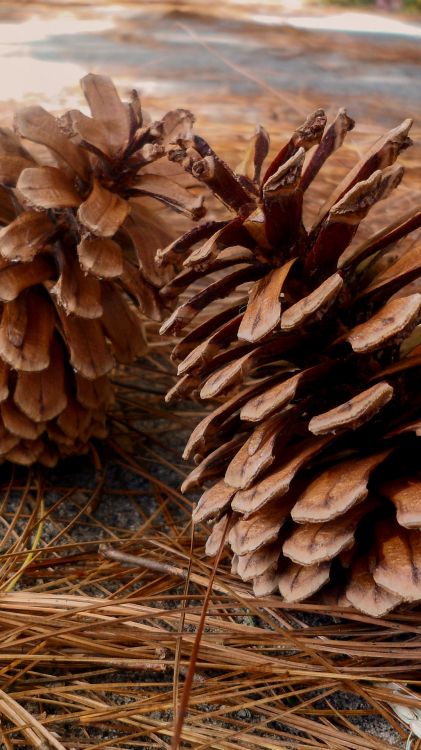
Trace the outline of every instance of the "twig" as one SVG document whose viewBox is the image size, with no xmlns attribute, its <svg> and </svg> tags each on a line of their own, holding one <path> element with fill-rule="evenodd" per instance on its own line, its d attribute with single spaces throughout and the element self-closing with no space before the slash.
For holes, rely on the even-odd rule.
<svg viewBox="0 0 421 750">
<path fill-rule="evenodd" d="M 169 575 L 173 575 L 187 580 L 187 572 L 185 569 L 165 563 L 154 560 L 150 558 L 125 553 L 107 546 L 104 546 L 100 551 L 101 556 L 107 559 L 129 565 L 138 567 L 142 567 L 153 571 Z"/>
<path fill-rule="evenodd" d="M 219 548 L 212 570 L 209 580 L 199 622 L 196 633 L 191 655 L 189 667 L 186 677 L 182 696 L 176 721 L 174 733 L 172 741 L 172 750 L 179 750 L 184 723 L 187 714 L 189 702 L 199 650 L 205 625 L 206 618 L 213 587 L 213 583 L 224 546 L 226 537 L 231 520 L 231 516 L 228 515 L 226 521 Z"/>
</svg>

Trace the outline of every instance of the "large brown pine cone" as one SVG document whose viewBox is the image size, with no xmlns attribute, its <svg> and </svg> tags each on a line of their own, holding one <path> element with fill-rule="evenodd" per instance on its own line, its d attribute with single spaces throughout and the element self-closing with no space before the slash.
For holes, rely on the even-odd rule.
<svg viewBox="0 0 421 750">
<path fill-rule="evenodd" d="M 0 283 L 1 319 L 0 330 L 0 458 L 27 465 L 37 461 L 50 466 L 61 456 L 85 450 L 90 437 L 105 435 L 105 414 L 113 396 L 108 375 L 116 362 L 127 363 L 145 351 L 142 316 L 160 320 L 162 305 L 158 292 L 163 278 L 155 263 L 156 246 L 168 243 L 175 234 L 162 213 L 162 204 L 197 218 L 202 213 L 201 200 L 165 175 L 174 172 L 174 165 L 162 158 L 172 138 L 187 137 L 192 119 L 190 113 L 180 110 L 168 113 L 160 122 L 150 122 L 143 114 L 135 91 L 129 104 L 123 103 L 109 78 L 88 74 L 81 83 L 92 117 L 72 110 L 59 120 L 37 105 L 16 114 L 14 131 L 0 129 Z"/>
<path fill-rule="evenodd" d="M 252 581 L 256 596 L 279 592 L 287 602 L 301 601 L 315 595 L 380 616 L 401 603 L 421 600 L 421 395 L 420 390 L 421 244 L 409 233 L 421 226 L 421 212 L 414 212 L 363 242 L 352 241 L 362 219 L 399 184 L 404 170 L 393 162 L 408 144 L 409 119 L 380 139 L 335 189 L 310 229 L 302 221 L 304 193 L 330 154 L 338 148 L 354 123 L 342 109 L 328 129 L 323 110 L 318 110 L 300 127 L 260 177 L 262 165 L 268 151 L 268 135 L 259 129 L 243 162 L 243 174 L 232 172 L 201 137 L 177 145 L 171 156 L 210 187 L 235 216 L 197 227 L 160 253 L 161 261 L 175 263 L 187 253 L 183 270 L 162 292 L 170 298 L 183 292 L 183 301 L 162 328 L 176 335 L 191 327 L 174 349 L 180 380 L 169 396 L 199 392 L 202 399 L 218 399 L 220 404 L 194 428 L 184 454 L 198 464 L 183 484 L 184 490 L 207 486 L 194 512 L 194 522 L 213 521 L 206 552 L 216 554 L 225 528 L 233 554 L 233 568 L 244 581 Z M 197 291 L 192 296 L 186 288 L 194 282 Z"/>
</svg>

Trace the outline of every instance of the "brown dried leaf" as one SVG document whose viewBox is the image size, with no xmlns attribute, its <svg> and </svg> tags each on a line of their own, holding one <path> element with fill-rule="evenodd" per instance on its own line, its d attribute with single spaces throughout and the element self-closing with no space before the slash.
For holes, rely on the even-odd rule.
<svg viewBox="0 0 421 750">
<path fill-rule="evenodd" d="M 381 382 L 358 394 L 354 397 L 334 408 L 324 413 L 318 415 L 312 418 L 309 423 L 309 431 L 316 435 L 324 435 L 350 429 L 355 429 L 371 419 L 392 399 L 394 391 L 392 386 L 385 382 Z"/>
<path fill-rule="evenodd" d="M 78 213 L 78 219 L 87 229 L 95 235 L 102 237 L 112 237 L 118 230 L 125 220 L 129 212 L 130 208 L 129 203 L 118 195 L 107 190 L 102 186 L 98 180 L 94 179 L 93 186 L 88 198 L 79 206 Z"/>
<path fill-rule="evenodd" d="M 19 178 L 17 185 L 18 190 L 31 205 L 46 209 L 52 209 L 76 207 L 80 204 L 81 199 L 70 181 L 60 170 L 54 167 L 46 166 L 41 166 L 24 169 Z"/>
</svg>

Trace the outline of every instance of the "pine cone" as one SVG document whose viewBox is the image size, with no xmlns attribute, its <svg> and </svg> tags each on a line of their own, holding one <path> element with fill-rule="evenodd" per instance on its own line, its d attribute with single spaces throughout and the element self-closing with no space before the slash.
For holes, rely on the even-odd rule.
<svg viewBox="0 0 421 750">
<path fill-rule="evenodd" d="M 188 135 L 192 120 L 190 113 L 180 110 L 168 113 L 160 122 L 152 123 L 144 117 L 135 91 L 129 104 L 122 103 L 110 79 L 88 74 L 81 83 L 93 117 L 72 110 L 59 120 L 37 105 L 16 114 L 16 134 L 6 129 L 0 129 L 0 296 L 2 313 L 0 328 L 0 453 L 1 459 L 28 465 L 36 461 L 51 466 L 61 456 L 84 451 L 90 438 L 105 436 L 105 413 L 113 398 L 109 374 L 115 362 L 128 363 L 146 350 L 142 316 L 160 320 L 163 306 L 158 293 L 162 275 L 155 266 L 155 251 L 159 243 L 167 244 L 174 235 L 165 226 L 165 217 L 155 209 L 162 204 L 196 217 L 201 215 L 201 200 L 165 175 L 175 169 L 165 158 L 163 166 L 157 162 L 172 139 Z"/>
<path fill-rule="evenodd" d="M 342 109 L 327 131 L 324 111 L 318 110 L 296 131 L 260 178 L 270 139 L 262 128 L 257 131 L 244 161 L 242 174 L 234 173 L 200 137 L 178 144 L 171 156 L 207 185 L 235 216 L 196 227 L 161 253 L 161 262 L 174 262 L 188 252 L 182 272 L 162 290 L 169 298 L 184 291 L 184 300 L 160 330 L 177 335 L 193 322 L 200 311 L 208 311 L 174 348 L 180 379 L 168 398 L 198 391 L 202 399 L 218 399 L 220 403 L 193 431 L 183 455 L 198 463 L 184 483 L 183 491 L 207 485 L 193 513 L 194 522 L 214 521 L 206 550 L 211 556 L 219 549 L 227 523 L 234 570 L 244 581 L 252 581 L 256 596 L 279 592 L 288 603 L 313 597 L 350 605 L 377 617 L 402 603 L 421 600 L 421 477 L 419 470 L 421 439 L 420 338 L 421 302 L 421 248 L 419 241 L 408 243 L 403 238 L 421 225 L 421 212 L 411 213 L 362 243 L 352 242 L 360 223 L 379 200 L 386 198 L 401 180 L 403 168 L 393 164 L 401 150 L 409 146 L 410 119 L 381 138 L 333 191 L 310 230 L 302 222 L 304 194 L 330 154 L 340 147 L 353 122 Z M 193 296 L 185 291 L 192 282 L 203 285 Z M 306 151 L 317 146 L 306 160 Z"/>
</svg>

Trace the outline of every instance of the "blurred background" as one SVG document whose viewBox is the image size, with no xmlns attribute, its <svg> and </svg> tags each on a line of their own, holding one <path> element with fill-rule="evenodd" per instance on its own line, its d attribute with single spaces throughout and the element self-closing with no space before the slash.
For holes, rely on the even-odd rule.
<svg viewBox="0 0 421 750">
<path fill-rule="evenodd" d="M 0 2 L 0 52 L 3 67 L 0 85 L 1 116 L 4 120 L 17 103 L 36 101 L 57 109 L 79 103 L 78 79 L 89 71 L 111 74 L 123 91 L 134 86 L 144 92 L 152 108 L 165 109 L 178 104 L 195 110 L 201 126 L 218 129 L 216 137 L 223 140 L 234 124 L 239 137 L 261 120 L 271 129 L 298 122 L 313 104 L 326 107 L 346 106 L 354 117 L 376 126 L 389 127 L 400 117 L 418 113 L 421 101 L 421 0 L 337 0 L 336 5 L 324 0 L 265 0 L 259 3 L 248 0 L 196 0 L 173 2 L 141 1 L 103 2 L 59 0 L 40 2 L 21 0 L 17 3 Z"/>
</svg>

